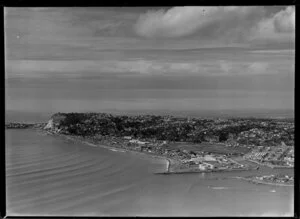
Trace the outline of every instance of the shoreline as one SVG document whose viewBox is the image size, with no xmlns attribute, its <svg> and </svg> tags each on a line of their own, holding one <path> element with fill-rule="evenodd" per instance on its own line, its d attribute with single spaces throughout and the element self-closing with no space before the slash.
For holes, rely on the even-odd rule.
<svg viewBox="0 0 300 219">
<path fill-rule="evenodd" d="M 100 144 L 89 142 L 89 139 L 82 139 L 82 137 L 76 136 L 70 136 L 62 134 L 46 131 L 47 134 L 53 135 L 65 138 L 65 139 L 84 144 L 86 144 L 93 147 L 99 147 L 104 148 L 110 150 L 115 149 L 112 151 L 117 152 L 123 152 L 121 151 L 127 152 L 138 155 L 146 156 L 157 159 L 162 159 L 166 162 L 167 166 L 166 168 L 166 172 L 171 172 L 172 170 L 172 161 L 174 165 L 175 164 L 178 162 L 175 160 L 164 156 L 153 154 L 149 154 L 151 153 L 137 151 L 124 148 L 122 148 Z"/>
<path fill-rule="evenodd" d="M 184 167 L 183 167 L 181 162 L 175 159 L 161 155 L 159 155 L 147 152 L 143 152 L 134 150 L 131 150 L 127 148 L 122 148 L 114 146 L 110 146 L 102 144 L 95 143 L 89 141 L 94 141 L 90 139 L 84 139 L 84 137 L 78 136 L 71 136 L 58 133 L 54 133 L 49 131 L 45 131 L 49 134 L 52 135 L 60 136 L 66 139 L 84 144 L 86 144 L 93 147 L 99 147 L 111 150 L 113 149 L 114 151 L 118 152 L 122 151 L 132 153 L 138 155 L 146 156 L 157 159 L 161 159 L 165 160 L 166 164 L 166 170 L 164 171 L 154 173 L 157 174 L 179 174 L 202 173 L 223 172 L 228 172 L 245 171 L 250 170 L 253 168 L 241 169 L 219 169 L 207 170 L 191 169 Z M 44 131 L 46 130 L 41 130 Z"/>
<path fill-rule="evenodd" d="M 292 169 L 295 167 L 287 166 L 281 166 L 269 164 L 263 163 L 256 161 L 248 159 L 245 160 L 256 164 L 257 164 L 261 166 L 265 166 L 273 169 Z"/>
<path fill-rule="evenodd" d="M 34 129 L 50 135 L 64 138 L 65 140 L 69 140 L 75 142 L 79 142 L 79 143 L 88 145 L 92 147 L 99 147 L 107 149 L 116 152 L 128 152 L 133 154 L 145 156 L 157 159 L 162 159 L 166 162 L 166 166 L 164 171 L 156 172 L 154 174 L 166 175 L 173 174 L 177 174 L 208 173 L 233 172 L 242 171 L 254 170 L 259 168 L 232 169 L 217 169 L 201 170 L 194 168 L 189 168 L 184 166 L 179 160 L 175 159 L 162 155 L 152 153 L 143 151 L 139 151 L 126 148 L 118 147 L 114 145 L 107 145 L 95 142 L 94 143 L 94 139 L 85 138 L 81 136 L 73 136 L 60 133 L 53 132 L 46 130 L 38 128 L 32 128 Z M 274 183 L 263 182 L 261 181 L 244 178 L 245 181 L 250 181 L 254 183 L 261 184 L 280 186 L 294 186 L 290 185 Z M 247 159 L 246 161 L 258 164 L 258 165 L 263 166 L 258 163 L 252 161 Z M 238 179 L 242 179 L 242 177 L 232 177 Z M 235 159 L 234 161 L 238 163 Z"/>
<path fill-rule="evenodd" d="M 185 174 L 202 173 L 207 173 L 224 172 L 230 172 L 243 171 L 252 170 L 250 169 L 220 169 L 206 170 L 190 169 L 181 169 L 183 170 L 161 172 L 155 174 Z"/>
<path fill-rule="evenodd" d="M 292 187 L 295 185 L 293 184 L 286 184 L 278 183 L 266 182 L 259 180 L 255 179 L 251 179 L 243 177 L 232 177 L 230 178 L 242 180 L 257 184 L 269 185 L 276 186 L 283 186 Z"/>
</svg>

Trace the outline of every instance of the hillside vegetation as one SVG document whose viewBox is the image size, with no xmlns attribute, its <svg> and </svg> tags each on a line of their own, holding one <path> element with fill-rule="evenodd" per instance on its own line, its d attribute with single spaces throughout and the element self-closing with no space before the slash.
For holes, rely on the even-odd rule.
<svg viewBox="0 0 300 219">
<path fill-rule="evenodd" d="M 185 118 L 169 116 L 145 115 L 134 116 L 120 115 L 114 115 L 103 113 L 57 113 L 52 116 L 53 125 L 59 132 L 67 134 L 85 136 L 93 136 L 97 135 L 108 136 L 129 136 L 146 139 L 148 138 L 160 140 L 179 141 L 199 143 L 204 142 L 225 142 L 229 144 L 246 145 L 260 145 L 273 146 L 283 144 L 290 145 L 294 145 L 294 123 L 289 121 L 270 119 L 241 118 L 231 119 L 213 119 Z"/>
</svg>

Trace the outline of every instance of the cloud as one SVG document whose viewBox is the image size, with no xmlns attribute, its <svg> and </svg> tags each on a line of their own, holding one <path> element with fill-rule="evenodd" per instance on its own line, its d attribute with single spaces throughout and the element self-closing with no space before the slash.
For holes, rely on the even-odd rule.
<svg viewBox="0 0 300 219">
<path fill-rule="evenodd" d="M 219 69 L 219 75 L 247 75 L 266 74 L 271 74 L 275 72 L 276 73 L 277 72 L 276 68 L 277 66 L 276 65 L 267 63 L 268 62 L 256 62 L 258 61 L 250 62 L 236 62 L 220 60 L 218 63 Z M 273 71 L 269 71 L 269 70 L 270 64 Z"/>
<path fill-rule="evenodd" d="M 253 27 L 254 32 L 253 38 L 275 39 L 282 40 L 286 39 L 290 41 L 294 39 L 295 37 L 295 7 L 291 6 L 289 6 L 284 9 L 274 14 L 261 20 L 255 27 Z"/>
<path fill-rule="evenodd" d="M 154 11 L 150 11 L 140 16 L 135 26 L 136 33 L 141 36 L 146 37 L 180 37 L 189 35 L 201 30 L 202 29 L 208 30 L 210 26 L 217 33 L 220 29 L 224 30 L 224 28 L 237 28 L 231 25 L 233 21 L 237 26 L 240 22 L 240 26 L 245 25 L 245 23 L 251 23 L 255 20 L 255 16 L 250 19 L 244 19 L 252 16 L 253 15 L 262 14 L 263 11 L 261 7 L 237 7 L 233 6 L 227 7 L 222 7 L 175 7 L 166 11 L 162 10 Z M 238 21 L 236 23 L 236 18 L 243 19 Z"/>
<path fill-rule="evenodd" d="M 223 60 L 222 60 L 219 62 L 220 68 L 222 71 L 227 73 L 231 71 L 233 66 L 233 65 L 228 62 L 227 62 Z"/>
<path fill-rule="evenodd" d="M 253 63 L 248 66 L 248 70 L 251 72 L 255 73 L 259 73 L 261 74 L 267 72 L 267 70 L 269 66 L 269 64 L 264 62 L 255 62 Z"/>
<path fill-rule="evenodd" d="M 219 7 L 174 7 L 168 10 L 149 11 L 139 17 L 134 27 L 136 34 L 142 37 L 149 38 L 177 38 L 191 36 L 198 37 L 199 40 L 209 39 L 210 41 L 222 39 L 227 42 L 250 42 L 257 39 L 280 40 L 291 41 L 295 28 L 295 9 L 292 5 L 282 9 L 278 9 L 274 14 L 270 12 L 271 7 L 252 6 L 238 7 L 234 6 L 226 7 L 217 6 Z"/>
<path fill-rule="evenodd" d="M 295 30 L 295 8 L 291 6 L 290 6 L 286 8 L 286 9 L 279 12 L 273 17 L 274 23 L 274 29 L 278 32 L 294 32 Z"/>
<path fill-rule="evenodd" d="M 166 62 L 163 61 L 135 59 L 136 60 L 116 61 L 95 61 L 97 60 L 89 61 L 46 61 L 39 60 L 7 61 L 6 66 L 6 76 L 9 77 L 61 77 L 83 77 L 89 75 L 97 76 L 103 74 L 120 74 L 124 75 L 134 73 L 132 74 L 153 75 L 208 75 L 212 76 L 239 75 L 275 74 L 285 72 L 293 72 L 293 70 L 288 62 L 282 62 L 278 63 L 274 62 L 246 61 L 242 62 L 238 61 L 219 60 L 203 61 L 176 62 L 172 61 Z"/>
</svg>

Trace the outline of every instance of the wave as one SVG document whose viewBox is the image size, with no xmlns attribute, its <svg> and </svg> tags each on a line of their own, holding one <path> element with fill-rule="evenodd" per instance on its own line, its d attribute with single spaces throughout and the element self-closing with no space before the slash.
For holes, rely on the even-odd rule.
<svg viewBox="0 0 300 219">
<path fill-rule="evenodd" d="M 108 149 L 115 152 L 123 152 L 124 153 L 126 151 L 122 150 L 114 149 Z"/>
<path fill-rule="evenodd" d="M 229 189 L 228 187 L 209 187 L 209 188 L 218 190 Z"/>
<path fill-rule="evenodd" d="M 124 215 L 150 215 L 175 214 L 174 206 L 178 204 L 178 212 L 188 212 L 191 216 L 200 214 L 211 215 L 209 211 L 205 212 L 200 209 L 208 209 L 217 201 L 224 203 L 224 207 L 220 210 L 225 214 L 233 210 L 234 214 L 247 213 L 246 211 L 241 212 L 235 209 L 243 209 L 243 206 L 251 206 L 251 209 L 259 209 L 262 204 L 273 201 L 275 206 L 281 206 L 278 211 L 286 212 L 289 195 L 283 196 L 278 192 L 272 194 L 272 200 L 261 192 L 270 192 L 271 187 L 259 187 L 259 192 L 252 192 L 254 185 L 247 183 L 241 183 L 241 187 L 234 186 L 226 181 L 216 181 L 214 175 L 206 181 L 196 175 L 179 175 L 172 177 L 162 177 L 152 174 L 159 167 L 165 169 L 165 163 L 157 164 L 156 159 L 145 159 L 132 153 L 114 153 L 105 149 L 89 147 L 80 143 L 68 144 L 62 139 L 57 140 L 54 136 L 37 136 L 36 132 L 20 131 L 13 133 L 11 142 L 7 147 L 6 155 L 7 159 L 7 208 L 10 215 L 43 215 L 100 216 L 109 215 L 113 216 Z M 216 190 L 225 190 L 228 196 L 216 196 Z M 266 211 L 272 211 L 272 206 L 267 205 L 260 208 Z M 245 202 L 245 195 L 249 195 L 249 200 Z M 227 199 L 236 200 L 238 202 L 231 202 Z M 260 198 L 264 200 L 260 202 L 255 202 Z M 181 202 L 185 201 L 186 205 L 182 206 Z M 198 207 L 201 201 L 201 208 Z"/>
</svg>

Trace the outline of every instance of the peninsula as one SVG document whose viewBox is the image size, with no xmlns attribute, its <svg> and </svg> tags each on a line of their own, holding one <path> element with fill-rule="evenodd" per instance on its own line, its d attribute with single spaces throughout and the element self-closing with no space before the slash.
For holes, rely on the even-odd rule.
<svg viewBox="0 0 300 219">
<path fill-rule="evenodd" d="M 227 119 L 215 119 L 189 118 L 168 116 L 146 115 L 133 116 L 121 115 L 114 115 L 102 113 L 55 113 L 47 123 L 31 124 L 11 123 L 6 125 L 6 128 L 38 128 L 43 130 L 50 134 L 64 136 L 70 139 L 97 146 L 113 148 L 119 150 L 131 151 L 167 159 L 168 163 L 167 171 L 160 174 L 191 173 L 225 171 L 243 171 L 259 167 L 263 163 L 270 163 L 279 167 L 292 168 L 294 161 L 294 122 L 290 120 L 276 119 L 241 118 Z M 252 161 L 253 165 L 249 165 L 250 162 L 243 161 Z"/>
</svg>

